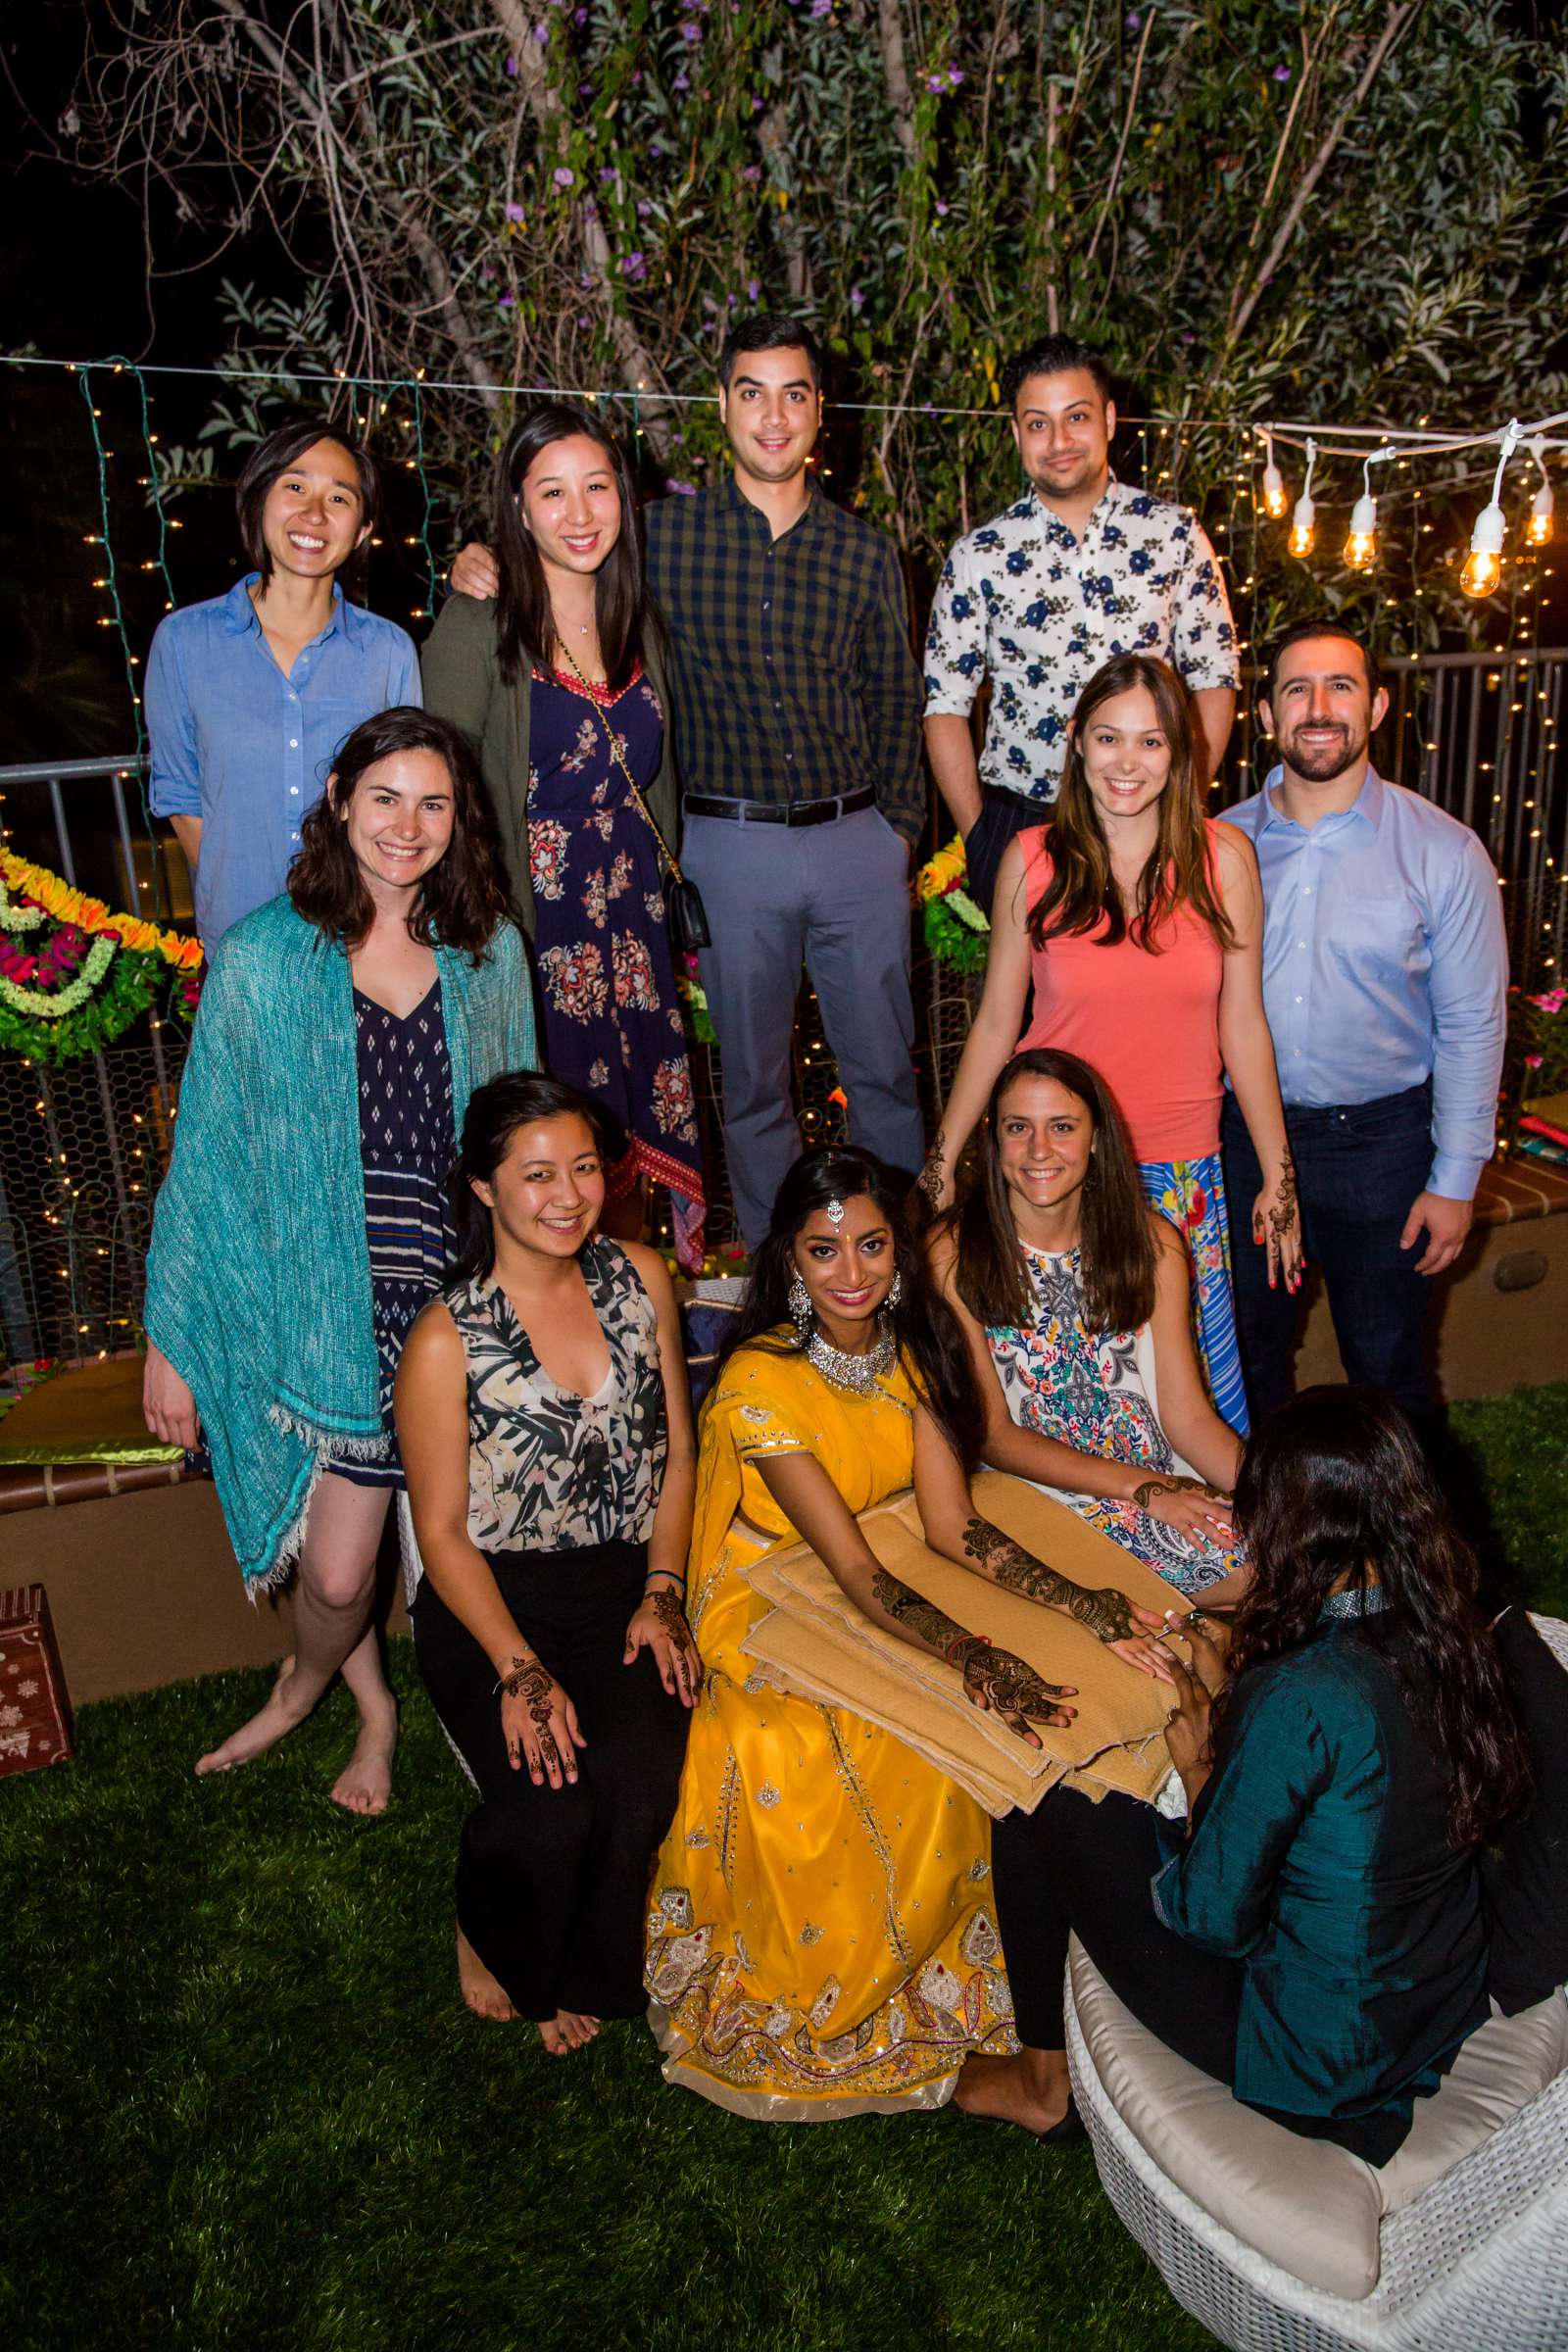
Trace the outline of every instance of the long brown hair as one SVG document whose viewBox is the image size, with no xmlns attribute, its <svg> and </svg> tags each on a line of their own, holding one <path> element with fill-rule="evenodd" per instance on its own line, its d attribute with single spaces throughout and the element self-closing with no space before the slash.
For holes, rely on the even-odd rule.
<svg viewBox="0 0 1568 2352">
<path fill-rule="evenodd" d="M 493 815 L 474 757 L 461 731 L 452 723 L 412 706 L 387 709 L 354 729 L 337 753 L 327 792 L 302 822 L 302 845 L 289 869 L 286 889 L 299 913 L 350 952 L 366 939 L 375 912 L 340 814 L 368 771 L 385 759 L 403 753 L 428 750 L 441 759 L 448 769 L 455 800 L 452 841 L 438 862 L 423 877 L 409 918 L 410 935 L 423 946 L 438 944 L 468 954 L 476 966 L 509 907 Z"/>
<path fill-rule="evenodd" d="M 962 1200 L 942 1223 L 955 1239 L 956 1289 L 963 1303 L 982 1325 L 1017 1328 L 1032 1319 L 1032 1299 L 998 1143 L 998 1124 L 1010 1090 L 1032 1076 L 1054 1081 L 1083 1102 L 1091 1117 L 1095 1149 L 1083 1194 L 1080 1252 L 1086 1325 L 1094 1332 L 1136 1331 L 1149 1321 L 1154 1308 L 1157 1248 L 1148 1203 L 1120 1113 L 1108 1086 L 1097 1070 L 1074 1054 L 1053 1049 L 1030 1049 L 1011 1057 L 994 1085 L 979 1135 L 977 1172 Z"/>
<path fill-rule="evenodd" d="M 1448 1773 L 1447 1830 L 1456 1847 L 1476 1845 L 1521 1805 L 1531 1788 L 1530 1763 L 1494 1639 L 1477 1603 L 1478 1561 L 1455 1528 L 1410 1424 L 1391 1398 L 1370 1390 L 1320 1386 L 1302 1392 L 1275 1412 L 1249 1444 L 1234 1494 L 1235 1528 L 1251 1553 L 1254 1577 L 1237 1615 L 1229 1660 L 1234 1679 L 1312 1639 L 1331 1590 L 1341 1582 L 1357 1600 L 1375 1593 L 1378 1606 L 1355 1620 L 1359 1636 L 1387 1656 Z"/>
<path fill-rule="evenodd" d="M 556 632 L 541 559 L 521 512 L 520 495 L 523 478 L 542 452 L 562 440 L 582 436 L 600 448 L 616 486 L 620 513 L 619 538 L 595 574 L 596 628 L 607 680 L 616 690 L 626 683 L 641 653 L 645 619 L 642 539 L 635 489 L 624 450 L 602 418 L 582 404 L 565 400 L 539 400 L 516 418 L 498 459 L 494 489 L 494 541 L 500 581 L 496 609 L 498 662 L 503 677 L 512 683 L 534 667 L 548 673 L 554 658 Z"/>
<path fill-rule="evenodd" d="M 1235 934 L 1212 882 L 1198 756 L 1198 731 L 1191 698 L 1181 677 L 1165 662 L 1140 654 L 1116 656 L 1098 670 L 1077 700 L 1060 790 L 1047 839 L 1053 875 L 1026 920 L 1032 946 L 1043 949 L 1054 934 L 1086 934 L 1104 916 L 1106 927 L 1099 945 L 1114 946 L 1130 935 L 1137 947 L 1157 955 L 1157 931 L 1178 908 L 1189 905 L 1225 950 L 1234 945 Z M 1082 746 L 1095 712 L 1110 699 L 1140 687 L 1151 695 L 1171 756 L 1168 780 L 1157 804 L 1158 829 L 1155 845 L 1138 882 L 1135 911 L 1130 925 L 1111 867 L 1105 836 L 1087 781 Z"/>
</svg>

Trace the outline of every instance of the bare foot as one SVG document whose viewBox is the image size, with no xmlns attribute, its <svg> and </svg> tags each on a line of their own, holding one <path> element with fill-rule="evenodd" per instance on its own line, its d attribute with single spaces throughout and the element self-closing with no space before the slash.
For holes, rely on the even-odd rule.
<svg viewBox="0 0 1568 2352">
<path fill-rule="evenodd" d="M 385 1812 L 390 1796 L 393 1759 L 398 1740 L 399 1724 L 396 1702 L 388 1692 L 385 1704 L 368 1717 L 362 1716 L 359 1732 L 349 1761 L 329 1791 L 331 1800 L 347 1810 L 368 1817 Z"/>
<path fill-rule="evenodd" d="M 457 1933 L 457 1946 L 460 1986 L 465 2002 L 476 2015 L 493 2022 L 514 2022 L 517 2013 L 499 1982 L 478 1956 L 460 1927 Z"/>
<path fill-rule="evenodd" d="M 567 2047 L 573 2049 L 585 2046 L 599 2034 L 600 2020 L 586 2013 L 576 2013 L 563 2009 L 558 2011 L 555 2023 L 564 2034 Z"/>
<path fill-rule="evenodd" d="M 993 2056 L 976 2053 L 964 2059 L 953 2096 L 953 2103 L 966 2113 L 981 2118 L 1011 2123 L 1039 2135 L 1064 2121 L 1069 2103 L 1069 2082 L 1064 2063 L 1059 2070 L 1059 2095 L 1054 2081 L 1047 2090 L 1031 2080 L 1022 2056 Z"/>
<path fill-rule="evenodd" d="M 283 1661 L 270 1693 L 263 1708 L 215 1749 L 199 1759 L 194 1767 L 197 1777 L 229 1771 L 264 1754 L 303 1721 L 316 1701 L 294 1691 L 295 1659 L 291 1656 Z"/>
<path fill-rule="evenodd" d="M 566 2040 L 557 2021 L 537 2021 L 536 2030 L 547 2052 L 554 2056 L 566 2055 L 571 2045 Z"/>
</svg>

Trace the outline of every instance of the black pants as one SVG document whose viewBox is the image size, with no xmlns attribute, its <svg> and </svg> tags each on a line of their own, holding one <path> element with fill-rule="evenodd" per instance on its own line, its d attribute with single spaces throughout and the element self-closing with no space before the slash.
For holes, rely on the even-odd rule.
<svg viewBox="0 0 1568 2352">
<path fill-rule="evenodd" d="M 424 1578 L 411 1612 L 417 1659 L 431 1701 L 478 1785 L 481 1801 L 464 1827 L 457 1877 L 459 1927 L 523 2018 L 545 2022 L 564 2009 L 613 2019 L 641 2015 L 648 2004 L 641 1981 L 645 1910 L 652 1864 L 672 1817 L 687 1735 L 688 1710 L 663 1688 L 650 1651 L 622 1663 L 626 1627 L 640 1600 L 647 1564 L 645 1545 L 617 1543 L 575 1550 L 491 1553 L 488 1561 L 517 1629 L 573 1701 L 584 1738 L 576 1785 L 538 1787 L 506 1756 L 493 1664 Z"/>
<path fill-rule="evenodd" d="M 1029 1815 L 1015 1809 L 993 1827 L 993 1878 L 999 1924 L 1019 2039 L 1030 2047 L 1059 2050 L 1065 2045 L 1063 1984 L 1069 1935 L 1074 1934 L 1122 2004 L 1165 2046 L 1227 2087 L 1234 2087 L 1236 2035 L 1244 1972 L 1240 1963 L 1204 1951 L 1166 1929 L 1154 1911 L 1149 1884 L 1175 1846 L 1160 1839 L 1159 1818 L 1151 1806 L 1113 1792 L 1095 1804 L 1072 1788 L 1057 1788 Z M 1355 2118 L 1322 2118 L 1257 2109 L 1300 2136 L 1331 2139 L 1376 2165 L 1388 2161 L 1409 2131 L 1409 2114 L 1396 2110 Z"/>
<path fill-rule="evenodd" d="M 989 917 L 1000 864 L 1008 844 L 1019 833 L 1049 821 L 1052 811 L 1051 804 L 1028 801 L 1010 792 L 987 788 L 984 793 L 981 810 L 965 840 L 968 894 Z"/>
<path fill-rule="evenodd" d="M 1414 1271 L 1426 1241 L 1402 1251 L 1398 1240 L 1411 1205 L 1425 1187 L 1432 1157 L 1432 1092 L 1429 1084 L 1362 1105 L 1286 1109 L 1287 1132 L 1297 1173 L 1305 1252 L 1323 1274 L 1342 1361 L 1350 1382 L 1385 1390 L 1406 1410 L 1429 1445 L 1442 1431 L 1427 1367 L 1426 1329 L 1432 1283 Z M 1261 1182 L 1259 1164 L 1235 1101 L 1227 1097 L 1222 1119 L 1223 1164 L 1231 1224 L 1233 1281 L 1242 1355 L 1254 1428 L 1292 1395 L 1302 1300 L 1268 1285 L 1265 1253 L 1250 1244 L 1250 1208 Z"/>
</svg>

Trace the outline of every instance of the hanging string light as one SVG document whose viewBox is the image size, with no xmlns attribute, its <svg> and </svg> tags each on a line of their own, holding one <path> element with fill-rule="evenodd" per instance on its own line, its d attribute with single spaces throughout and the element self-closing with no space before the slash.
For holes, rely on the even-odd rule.
<svg viewBox="0 0 1568 2352">
<path fill-rule="evenodd" d="M 1363 464 L 1363 492 L 1352 508 L 1348 537 L 1343 551 L 1343 560 L 1348 568 L 1358 571 L 1369 570 L 1377 557 L 1377 502 L 1370 489 L 1370 468 L 1373 463 L 1387 462 L 1396 453 L 1388 447 L 1368 454 Z"/>
<path fill-rule="evenodd" d="M 1303 559 L 1312 552 L 1315 540 L 1315 506 L 1310 494 L 1314 466 L 1317 454 L 1317 442 L 1309 435 L 1306 440 L 1306 467 L 1302 492 L 1296 504 L 1288 545 L 1290 555 Z"/>
<path fill-rule="evenodd" d="M 1502 435 L 1492 499 L 1477 517 L 1471 536 L 1470 549 L 1460 575 L 1460 584 L 1465 595 L 1478 600 L 1492 594 L 1501 582 L 1501 554 L 1506 528 L 1500 500 L 1502 480 L 1508 463 L 1521 437 L 1517 419 L 1511 420 Z"/>
<path fill-rule="evenodd" d="M 1535 459 L 1542 476 L 1541 484 L 1535 496 L 1524 533 L 1526 544 L 1533 548 L 1543 548 L 1550 543 L 1553 532 L 1554 497 L 1544 458 L 1544 442 L 1539 434 L 1530 443 L 1531 454 Z"/>
<path fill-rule="evenodd" d="M 1288 497 L 1281 470 L 1276 461 L 1272 434 L 1265 431 L 1262 435 L 1266 451 L 1266 458 L 1262 477 L 1261 503 L 1267 515 L 1274 520 L 1282 520 L 1287 513 Z"/>
</svg>

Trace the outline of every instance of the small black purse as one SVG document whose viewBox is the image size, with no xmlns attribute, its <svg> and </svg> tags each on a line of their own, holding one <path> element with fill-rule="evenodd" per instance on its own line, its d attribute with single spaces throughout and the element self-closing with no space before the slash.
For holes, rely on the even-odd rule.
<svg viewBox="0 0 1568 2352">
<path fill-rule="evenodd" d="M 678 862 L 655 819 L 622 753 L 619 741 L 564 640 L 561 647 L 593 708 L 605 724 L 612 759 L 621 770 L 634 803 L 654 836 L 663 869 L 666 927 L 672 951 L 677 955 L 693 954 L 711 945 L 711 933 L 699 887 L 683 875 Z"/>
</svg>

